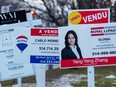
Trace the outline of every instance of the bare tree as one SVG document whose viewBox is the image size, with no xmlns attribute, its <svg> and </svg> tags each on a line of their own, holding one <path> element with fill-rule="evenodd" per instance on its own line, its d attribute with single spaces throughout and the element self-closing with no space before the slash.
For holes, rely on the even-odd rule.
<svg viewBox="0 0 116 87">
<path fill-rule="evenodd" d="M 23 10 L 28 10 L 32 9 L 35 10 L 35 14 L 34 18 L 39 19 L 41 19 L 43 23 L 43 26 L 67 26 L 68 24 L 68 10 L 86 9 L 103 8 L 112 8 L 115 10 L 110 9 L 112 10 L 111 13 L 111 21 L 116 21 L 116 14 L 114 14 L 116 11 L 114 8 L 116 7 L 116 6 L 112 7 L 111 2 L 111 0 L 38 0 L 41 1 L 43 6 L 41 7 L 39 2 L 35 4 L 38 4 L 38 6 L 31 5 L 33 4 L 28 2 L 27 2 L 24 0 L 19 0 L 20 2 L 20 4 L 17 4 L 19 3 L 18 0 L 17 1 L 17 3 L 12 3 L 14 2 L 10 3 L 12 8 L 12 12 L 14 10 L 25 9 Z M 3 1 L 5 0 L 1 0 Z"/>
</svg>

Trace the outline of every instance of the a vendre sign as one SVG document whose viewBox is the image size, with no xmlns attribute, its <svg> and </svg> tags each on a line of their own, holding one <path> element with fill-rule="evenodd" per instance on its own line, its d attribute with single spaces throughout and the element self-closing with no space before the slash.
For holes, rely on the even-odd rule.
<svg viewBox="0 0 116 87">
<path fill-rule="evenodd" d="M 19 63 L 23 62 L 24 63 L 31 63 L 48 64 L 59 64 L 59 43 L 58 32 L 58 28 L 52 28 L 42 27 L 30 28 L 16 27 L 18 28 L 14 29 L 15 34 L 14 36 L 14 40 L 16 44 L 14 47 L 15 47 L 15 55 L 13 55 L 17 58 L 16 59 Z M 21 33 L 24 32 L 23 34 Z M 22 57 L 23 55 L 23 59 Z"/>
<path fill-rule="evenodd" d="M 68 24 L 71 25 L 86 24 L 93 24 L 102 23 L 106 23 L 110 22 L 110 9 L 87 9 L 89 10 L 85 9 L 87 10 L 69 10 L 68 13 Z"/>
</svg>

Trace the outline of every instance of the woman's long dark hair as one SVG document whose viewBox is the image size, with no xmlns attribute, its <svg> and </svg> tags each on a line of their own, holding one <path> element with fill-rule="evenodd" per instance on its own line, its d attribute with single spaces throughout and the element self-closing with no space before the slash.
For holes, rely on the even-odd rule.
<svg viewBox="0 0 116 87">
<path fill-rule="evenodd" d="M 70 45 L 68 42 L 68 36 L 69 34 L 73 34 L 73 35 L 75 39 L 75 45 L 77 46 L 77 50 L 80 56 L 80 58 L 83 58 L 81 52 L 81 50 L 78 44 L 78 38 L 76 33 L 74 32 L 76 31 L 70 30 L 66 33 L 65 40 L 65 47 L 68 49 L 70 49 L 69 45 Z"/>
<path fill-rule="evenodd" d="M 65 40 L 65 47 L 68 49 L 70 49 L 69 45 L 70 45 L 68 42 L 68 36 L 69 34 L 73 34 L 73 35 L 75 39 L 75 44 L 77 47 L 77 51 L 79 52 L 80 58 L 83 58 L 81 52 L 80 47 L 78 45 L 78 38 L 76 33 L 74 32 L 76 31 L 70 30 L 66 33 Z"/>
<path fill-rule="evenodd" d="M 75 44 L 78 48 L 79 47 L 78 44 L 78 38 L 76 33 L 74 32 L 76 31 L 71 30 L 67 32 L 65 38 L 65 45 L 68 49 L 70 44 L 68 42 L 68 36 L 69 34 L 73 34 L 73 35 L 75 39 Z"/>
</svg>

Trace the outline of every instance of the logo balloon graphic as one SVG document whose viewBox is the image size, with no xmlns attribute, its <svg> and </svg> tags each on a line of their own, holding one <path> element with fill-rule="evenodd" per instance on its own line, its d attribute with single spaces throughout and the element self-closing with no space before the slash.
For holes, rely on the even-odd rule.
<svg viewBox="0 0 116 87">
<path fill-rule="evenodd" d="M 20 49 L 21 53 L 25 50 L 28 45 L 27 43 L 28 39 L 26 36 L 19 36 L 15 39 L 17 40 L 17 44 L 16 44 L 19 49 Z"/>
</svg>

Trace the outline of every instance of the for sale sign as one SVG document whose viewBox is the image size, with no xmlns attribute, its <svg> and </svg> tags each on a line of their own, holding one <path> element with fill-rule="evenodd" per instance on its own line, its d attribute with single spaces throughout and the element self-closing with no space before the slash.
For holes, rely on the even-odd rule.
<svg viewBox="0 0 116 87">
<path fill-rule="evenodd" d="M 116 24 L 114 23 L 109 23 L 107 24 L 100 24 L 94 25 L 96 24 L 91 25 L 87 26 L 89 25 L 68 26 L 70 27 L 59 27 L 59 38 L 60 50 L 61 68 L 66 68 L 79 67 L 96 66 L 103 66 L 116 65 L 116 31 Z"/>
<path fill-rule="evenodd" d="M 87 10 L 69 10 L 68 15 L 68 24 L 70 25 L 85 24 L 93 24 L 102 23 L 106 23 L 110 22 L 110 9 L 89 9 Z"/>
<path fill-rule="evenodd" d="M 14 29 L 15 33 L 14 39 L 16 44 L 15 47 L 15 55 L 19 63 L 20 62 L 27 63 L 31 63 L 48 64 L 59 64 L 59 45 L 58 32 L 58 28 L 46 28 L 42 27 L 34 28 L 23 28 L 19 27 L 19 28 Z M 23 32 L 25 33 L 22 33 Z"/>
<path fill-rule="evenodd" d="M 48 64 L 59 64 L 59 45 L 58 32 L 58 28 L 31 28 L 31 48 L 34 49 L 31 54 L 30 57 L 30 62 L 33 63 Z"/>
<path fill-rule="evenodd" d="M 0 60 L 1 58 L 0 65 L 1 63 L 0 68 L 0 74 L 1 78 L 0 76 L 0 81 L 7 80 L 13 78 L 22 77 L 29 76 L 34 74 L 33 70 L 33 66 L 30 64 L 26 64 L 19 62 L 21 63 L 18 63 L 16 62 L 17 54 L 15 58 L 14 54 L 15 50 L 14 46 L 15 44 L 13 38 L 15 34 L 14 35 L 14 30 L 13 26 L 1 26 L 0 29 Z M 21 37 L 17 38 L 19 43 L 20 42 L 21 42 L 21 40 L 24 42 L 25 42 L 25 39 L 20 39 Z M 21 46 L 21 51 L 24 46 L 24 43 L 23 46 L 22 48 Z M 17 26 L 16 24 L 15 26 Z M 24 38 L 23 36 L 22 38 Z M 19 42 L 19 38 L 20 40 Z"/>
</svg>

